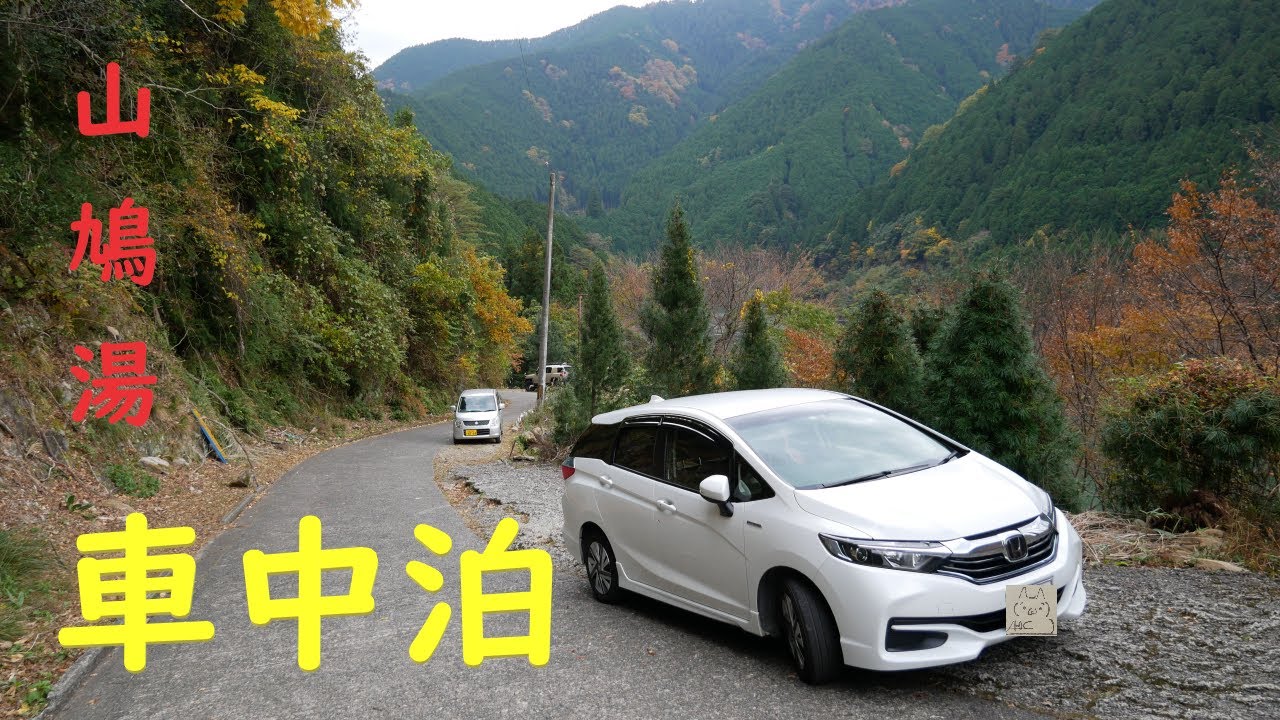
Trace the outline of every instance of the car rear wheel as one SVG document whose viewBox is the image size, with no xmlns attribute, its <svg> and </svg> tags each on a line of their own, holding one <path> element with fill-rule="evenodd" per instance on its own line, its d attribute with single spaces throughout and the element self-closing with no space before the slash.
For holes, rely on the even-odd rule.
<svg viewBox="0 0 1280 720">
<path fill-rule="evenodd" d="M 798 580 L 790 579 L 785 581 L 779 604 L 780 627 L 793 663 L 800 679 L 809 684 L 822 684 L 835 679 L 843 667 L 837 628 L 828 606 L 815 588 Z"/>
<path fill-rule="evenodd" d="M 616 561 L 611 545 L 602 533 L 596 532 L 588 536 L 584 545 L 584 557 L 590 589 L 596 600 L 609 604 L 616 603 L 621 597 L 622 592 L 618 584 Z"/>
</svg>

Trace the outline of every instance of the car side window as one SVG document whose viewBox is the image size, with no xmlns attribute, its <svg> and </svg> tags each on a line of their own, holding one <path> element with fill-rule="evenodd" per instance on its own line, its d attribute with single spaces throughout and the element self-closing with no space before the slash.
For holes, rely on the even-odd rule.
<svg viewBox="0 0 1280 720">
<path fill-rule="evenodd" d="M 775 494 L 770 487 L 747 461 L 740 456 L 735 454 L 734 465 L 734 475 L 730 476 L 731 481 L 732 499 L 737 502 L 743 502 L 771 497 Z"/>
<path fill-rule="evenodd" d="M 695 493 L 699 492 L 699 484 L 708 476 L 719 474 L 730 476 L 732 464 L 733 452 L 729 444 L 701 432 L 673 425 L 668 441 L 667 464 L 667 479 L 671 483 Z"/>
<path fill-rule="evenodd" d="M 600 459 L 608 463 L 612 458 L 613 443 L 616 433 L 616 425 L 599 425 L 593 424 L 585 431 L 572 448 L 571 455 L 575 457 Z"/>
<path fill-rule="evenodd" d="M 619 433 L 613 464 L 636 472 L 654 477 L 663 477 L 657 462 L 656 451 L 660 428 L 656 425 L 624 426 Z"/>
</svg>

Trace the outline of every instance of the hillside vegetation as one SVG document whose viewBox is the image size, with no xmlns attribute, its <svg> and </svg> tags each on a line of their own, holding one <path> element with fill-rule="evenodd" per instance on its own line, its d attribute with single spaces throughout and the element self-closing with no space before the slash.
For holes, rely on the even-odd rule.
<svg viewBox="0 0 1280 720">
<path fill-rule="evenodd" d="M 949 119 L 960 102 L 1030 50 L 1043 29 L 1068 23 L 1078 12 L 1054 9 L 1038 0 L 925 0 L 859 14 L 803 51 L 751 95 L 731 105 L 670 151 L 636 174 L 626 188 L 621 206 L 599 225 L 625 250 L 643 250 L 659 233 L 664 210 L 677 195 L 698 222 L 694 230 L 699 241 L 811 247 L 852 195 L 882 176 L 921 140 L 926 128 Z"/>
<path fill-rule="evenodd" d="M 997 245 L 1028 236 L 1038 229 L 1155 227 L 1162 223 L 1172 187 L 1182 178 L 1211 182 L 1227 165 L 1244 159 L 1242 136 L 1272 124 L 1280 107 L 1280 43 L 1280 4 L 1250 0 L 1109 0 L 1064 30 L 953 118 L 937 136 L 915 148 L 901 172 L 853 199 L 837 233 L 841 243 L 867 240 L 868 221 L 885 225 L 913 212 L 964 238 L 986 229 Z"/>
<path fill-rule="evenodd" d="M 527 329 L 519 303 L 507 295 L 503 268 L 477 246 L 493 246 L 523 223 L 499 202 L 483 211 L 468 185 L 452 176 L 449 161 L 418 134 L 408 113 L 387 118 L 370 75 L 342 49 L 325 4 L 209 1 L 192 5 L 152 2 L 43 0 L 0 15 L 9 31 L 0 58 L 0 195 L 0 305 L 6 316 L 0 363 L 3 392 L 33 404 L 35 419 L 64 431 L 69 408 L 50 402 L 73 359 L 71 345 L 112 338 L 148 342 L 148 369 L 159 373 L 155 418 L 142 432 L 158 439 L 192 402 L 245 428 L 317 413 L 422 415 L 459 384 L 501 381 Z M 68 274 L 67 261 L 76 239 L 67 229 L 87 201 L 103 219 L 128 196 L 148 210 L 158 260 L 153 282 L 141 288 L 126 280 L 103 282 L 90 262 Z M 85 137 L 76 132 L 75 93 L 89 89 L 101 118 L 104 63 L 110 58 L 121 61 L 127 118 L 137 86 L 152 88 L 150 135 Z"/>
</svg>

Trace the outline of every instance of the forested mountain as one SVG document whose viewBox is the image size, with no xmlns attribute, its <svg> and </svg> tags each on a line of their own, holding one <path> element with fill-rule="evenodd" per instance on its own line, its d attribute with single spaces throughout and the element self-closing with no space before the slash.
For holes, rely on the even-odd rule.
<svg viewBox="0 0 1280 720">
<path fill-rule="evenodd" d="M 1251 0 L 1109 0 L 1060 33 L 950 121 L 933 140 L 915 149 L 901 172 L 854 199 L 835 236 L 839 246 L 866 238 L 869 220 L 882 225 L 913 213 L 963 237 L 989 229 L 993 243 L 1005 243 L 1044 228 L 1116 229 L 1162 225 L 1172 188 L 1183 178 L 1212 182 L 1227 165 L 1244 157 L 1244 141 L 1256 129 L 1273 126 L 1280 103 L 1280 42 L 1280 3 Z"/>
<path fill-rule="evenodd" d="M 623 249 L 637 250 L 659 235 L 664 211 L 678 195 L 693 220 L 693 231 L 699 240 L 791 246 L 812 244 L 858 189 L 875 181 L 919 142 L 926 128 L 949 118 L 959 103 L 1031 49 L 1042 30 L 1070 22 L 1080 11 L 1055 9 L 1037 0 L 921 0 L 860 14 L 803 51 L 750 96 L 728 107 L 672 150 L 637 173 L 626 188 L 621 206 L 598 225 Z"/>
<path fill-rule="evenodd" d="M 514 197 L 545 196 L 546 162 L 565 172 L 566 202 L 584 208 L 597 193 L 603 208 L 616 205 L 626 180 L 635 169 L 665 152 L 726 105 L 755 88 L 807 44 L 831 30 L 856 11 L 896 4 L 902 0 L 679 0 L 639 8 L 619 7 L 528 45 L 504 59 L 459 70 L 405 96 L 384 90 L 392 107 L 412 106 L 420 127 L 435 146 L 453 155 L 458 165 L 495 192 Z M 437 71 L 446 48 L 438 43 L 404 51 L 375 73 L 392 86 L 405 81 L 412 87 Z M 467 46 L 476 53 L 488 52 L 490 47 Z"/>
</svg>

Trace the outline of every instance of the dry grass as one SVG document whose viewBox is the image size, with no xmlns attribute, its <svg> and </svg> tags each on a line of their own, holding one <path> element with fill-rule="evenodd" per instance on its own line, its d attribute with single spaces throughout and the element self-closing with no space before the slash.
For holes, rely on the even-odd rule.
<svg viewBox="0 0 1280 720">
<path fill-rule="evenodd" d="M 1201 558 L 1228 561 L 1254 571 L 1273 573 L 1280 571 L 1280 544 L 1273 530 L 1267 529 L 1240 516 L 1229 517 L 1220 528 L 1209 528 L 1183 533 L 1174 533 L 1149 527 L 1146 522 L 1096 511 L 1090 511 L 1069 516 L 1083 541 L 1085 561 L 1090 564 L 1141 565 L 1172 567 L 1188 567 Z"/>
</svg>

